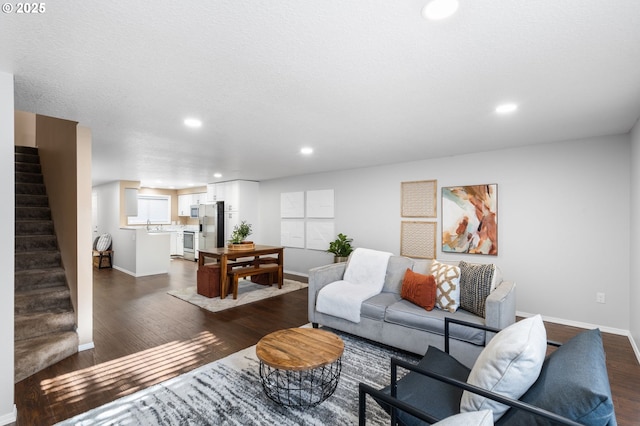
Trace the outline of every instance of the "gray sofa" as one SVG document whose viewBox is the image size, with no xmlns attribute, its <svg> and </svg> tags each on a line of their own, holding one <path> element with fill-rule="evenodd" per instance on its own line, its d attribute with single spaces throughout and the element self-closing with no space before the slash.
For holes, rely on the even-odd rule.
<svg viewBox="0 0 640 426">
<path fill-rule="evenodd" d="M 390 256 L 382 292 L 364 301 L 361 306 L 361 321 L 357 323 L 316 311 L 316 304 L 318 293 L 325 285 L 343 279 L 347 263 L 337 263 L 310 269 L 309 276 L 308 317 L 314 327 L 321 325 L 424 356 L 429 346 L 434 346 L 443 350 L 444 342 L 444 318 L 448 317 L 501 329 L 515 322 L 516 287 L 514 282 L 501 281 L 486 299 L 486 313 L 485 318 L 459 308 L 454 314 L 437 308 L 428 311 L 401 298 L 402 281 L 407 268 L 419 273 L 428 273 L 431 261 L 417 260 L 399 256 Z M 451 333 L 450 351 L 460 362 L 471 367 L 491 335 L 487 332 L 452 324 Z M 457 264 L 457 262 L 446 261 L 442 263 Z"/>
</svg>

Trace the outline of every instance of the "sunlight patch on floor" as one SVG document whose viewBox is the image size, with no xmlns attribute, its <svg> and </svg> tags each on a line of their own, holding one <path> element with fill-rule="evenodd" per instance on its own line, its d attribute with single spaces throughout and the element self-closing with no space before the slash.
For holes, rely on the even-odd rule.
<svg viewBox="0 0 640 426">
<path fill-rule="evenodd" d="M 193 338 L 185 341 L 176 341 L 87 368 L 41 381 L 40 385 L 43 392 L 50 400 L 52 404 L 63 404 L 76 403 L 91 396 L 86 392 L 99 393 L 108 389 L 121 389 L 117 397 L 124 396 L 174 377 L 188 370 L 192 366 L 199 363 L 203 352 L 210 352 L 213 344 L 219 344 L 221 340 L 208 331 L 203 331 Z"/>
</svg>

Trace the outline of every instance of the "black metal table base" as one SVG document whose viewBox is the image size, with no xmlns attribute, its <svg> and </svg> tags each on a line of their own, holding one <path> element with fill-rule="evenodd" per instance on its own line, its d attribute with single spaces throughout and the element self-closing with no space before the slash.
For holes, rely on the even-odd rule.
<svg viewBox="0 0 640 426">
<path fill-rule="evenodd" d="M 260 375 L 263 388 L 267 396 L 275 402 L 281 405 L 300 407 L 311 407 L 319 404 L 332 395 L 337 387 L 341 370 L 341 357 L 334 362 L 322 367 L 304 371 L 293 371 L 274 368 L 260 362 Z"/>
</svg>

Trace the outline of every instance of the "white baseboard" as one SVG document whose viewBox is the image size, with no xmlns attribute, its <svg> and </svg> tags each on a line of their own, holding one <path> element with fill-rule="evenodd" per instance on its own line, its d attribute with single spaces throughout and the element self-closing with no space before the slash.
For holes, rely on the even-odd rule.
<svg viewBox="0 0 640 426">
<path fill-rule="evenodd" d="M 308 277 L 308 273 L 304 273 L 295 271 L 287 270 L 283 270 L 284 273 L 301 276 L 309 278 Z"/>
<path fill-rule="evenodd" d="M 17 408 L 15 404 L 14 403 L 12 412 L 0 415 L 0 425 L 6 425 L 17 422 Z"/>
<path fill-rule="evenodd" d="M 640 350 L 637 345 L 631 334 L 630 333 L 629 338 L 630 342 L 635 354 L 638 361 L 640 364 Z"/>
<path fill-rule="evenodd" d="M 127 270 L 118 266 L 115 266 L 114 264 L 113 269 L 115 269 L 122 272 L 135 277 L 137 275 L 134 272 Z"/>
<path fill-rule="evenodd" d="M 640 351 L 629 330 L 615 328 L 588 323 L 580 322 L 558 318 L 552 317 L 542 316 L 543 320 L 548 322 L 586 329 L 590 329 L 599 328 L 602 332 L 624 336 L 626 336 L 629 340 L 638 362 L 640 363 Z M 535 315 L 535 314 L 517 311 L 515 315 L 523 317 L 529 317 Z"/>
<path fill-rule="evenodd" d="M 559 318 L 544 316 L 542 316 L 543 320 L 548 322 L 580 328 L 586 329 L 590 329 L 599 328 L 603 332 L 614 334 L 618 335 L 629 336 L 630 334 L 629 330 L 620 329 L 616 328 L 608 327 L 595 324 L 580 322 Z M 517 311 L 515 316 L 530 317 L 536 314 L 534 314 L 518 311 Z"/>
<path fill-rule="evenodd" d="M 138 274 L 115 265 L 112 268 L 132 276 L 136 278 L 154 275 L 166 274 L 169 271 L 165 270 L 161 271 L 156 271 L 149 273 L 142 274 Z"/>
<path fill-rule="evenodd" d="M 79 352 L 92 349 L 95 348 L 94 342 L 90 342 L 88 343 L 82 344 L 78 346 L 78 350 Z"/>
</svg>

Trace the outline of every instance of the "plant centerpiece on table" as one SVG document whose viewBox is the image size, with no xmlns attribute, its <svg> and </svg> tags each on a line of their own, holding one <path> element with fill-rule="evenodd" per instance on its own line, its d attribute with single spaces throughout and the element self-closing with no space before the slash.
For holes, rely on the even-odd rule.
<svg viewBox="0 0 640 426">
<path fill-rule="evenodd" d="M 253 241 L 247 241 L 246 239 L 252 232 L 252 225 L 243 220 L 240 224 L 235 225 L 233 230 L 230 236 L 229 244 L 229 248 L 238 250 L 247 249 L 252 249 L 255 247 Z"/>
<path fill-rule="evenodd" d="M 343 233 L 339 233 L 336 239 L 329 243 L 329 249 L 326 251 L 334 254 L 334 262 L 337 263 L 346 261 L 348 257 L 354 249 L 351 245 L 353 239 L 348 237 Z"/>
</svg>

